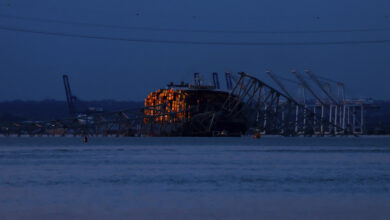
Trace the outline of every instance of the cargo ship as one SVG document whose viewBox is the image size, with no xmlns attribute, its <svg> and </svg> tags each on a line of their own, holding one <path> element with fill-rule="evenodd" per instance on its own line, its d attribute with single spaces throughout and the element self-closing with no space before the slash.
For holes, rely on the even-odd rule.
<svg viewBox="0 0 390 220">
<path fill-rule="evenodd" d="M 237 117 L 233 120 L 224 120 L 223 109 L 223 105 L 231 93 L 227 91 L 218 89 L 214 86 L 184 83 L 177 84 L 171 83 L 167 85 L 167 88 L 158 90 L 150 93 L 145 100 L 144 121 L 145 126 L 150 126 L 149 132 L 158 136 L 238 136 L 246 132 L 248 128 L 245 117 Z"/>
</svg>

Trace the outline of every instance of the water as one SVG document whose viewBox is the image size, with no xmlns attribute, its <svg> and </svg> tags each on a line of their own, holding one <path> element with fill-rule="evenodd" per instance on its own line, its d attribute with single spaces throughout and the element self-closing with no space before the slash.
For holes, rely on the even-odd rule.
<svg viewBox="0 0 390 220">
<path fill-rule="evenodd" d="M 390 219 L 390 137 L 357 137 L 299 138 L 265 137 L 260 139 L 244 138 L 90 138 L 88 143 L 83 143 L 81 138 L 65 137 L 15 138 L 0 138 L 0 219 L 67 219 L 72 218 L 113 219 L 206 219 L 257 219 L 261 218 L 272 219 L 282 218 L 295 219 L 343 219 L 347 218 L 362 219 Z"/>
</svg>

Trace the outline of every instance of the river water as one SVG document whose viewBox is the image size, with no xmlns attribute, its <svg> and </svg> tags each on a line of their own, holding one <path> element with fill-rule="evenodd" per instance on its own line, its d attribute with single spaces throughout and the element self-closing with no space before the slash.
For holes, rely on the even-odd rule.
<svg viewBox="0 0 390 220">
<path fill-rule="evenodd" d="M 84 143 L 81 137 L 0 137 L 0 219 L 207 219 L 347 219 L 390 219 L 390 137 L 377 137 L 321 137 L 304 138 L 264 137 L 259 139 L 245 138 L 104 138 L 90 137 L 88 143 Z"/>
</svg>

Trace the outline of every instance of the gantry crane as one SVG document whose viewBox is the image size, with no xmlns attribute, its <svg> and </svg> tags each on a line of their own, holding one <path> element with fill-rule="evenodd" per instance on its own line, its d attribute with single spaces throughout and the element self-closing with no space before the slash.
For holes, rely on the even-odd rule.
<svg viewBox="0 0 390 220">
<path fill-rule="evenodd" d="M 77 99 L 77 97 L 72 95 L 71 89 L 70 86 L 69 79 L 68 75 L 64 74 L 63 76 L 63 80 L 66 94 L 67 102 L 68 106 L 69 114 L 72 115 L 76 114 L 77 112 L 75 105 L 75 103 Z"/>
<path fill-rule="evenodd" d="M 232 81 L 232 77 L 230 72 L 225 72 L 226 85 L 227 89 L 227 90 L 231 90 L 233 88 Z"/>
<path fill-rule="evenodd" d="M 325 106 L 329 105 L 330 112 L 329 115 L 329 125 L 332 125 L 334 129 L 329 128 L 329 132 L 336 132 L 337 126 L 333 126 L 336 125 L 331 119 L 332 111 L 332 106 L 320 97 L 309 84 L 297 71 L 293 70 L 292 73 L 313 96 L 320 104 L 321 110 L 320 120 L 319 125 L 320 123 L 319 132 L 322 136 L 323 135 L 325 131 L 325 123 L 326 125 L 325 116 Z M 313 108 L 313 112 L 316 116 L 317 112 L 317 106 L 318 105 L 314 104 Z M 317 126 L 318 122 L 317 120 L 314 120 L 313 125 L 314 129 L 316 129 L 315 127 Z"/>
<path fill-rule="evenodd" d="M 218 74 L 217 72 L 213 72 L 212 77 L 213 75 L 213 83 L 216 89 L 220 89 L 220 86 Z"/>
</svg>

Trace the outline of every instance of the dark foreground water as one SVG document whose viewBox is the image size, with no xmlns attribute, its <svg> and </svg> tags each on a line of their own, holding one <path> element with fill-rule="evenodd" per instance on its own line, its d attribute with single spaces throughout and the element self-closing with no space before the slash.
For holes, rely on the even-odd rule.
<svg viewBox="0 0 390 220">
<path fill-rule="evenodd" d="M 16 138 L 4 138 L 0 139 L 0 219 L 279 219 L 390 219 L 390 137 L 365 137 L 297 138 L 267 137 L 261 139 L 239 138 L 90 138 L 88 143 L 83 143 L 81 138 L 66 137 Z"/>
</svg>

